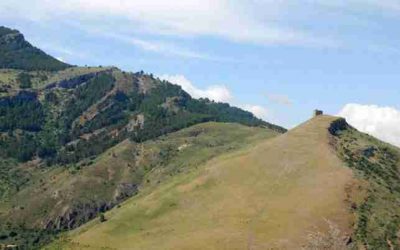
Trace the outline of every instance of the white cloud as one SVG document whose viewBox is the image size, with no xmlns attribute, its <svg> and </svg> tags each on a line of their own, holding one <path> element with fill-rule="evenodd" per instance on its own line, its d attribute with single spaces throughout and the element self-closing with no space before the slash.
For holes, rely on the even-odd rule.
<svg viewBox="0 0 400 250">
<path fill-rule="evenodd" d="M 400 111 L 392 107 L 382 107 L 375 105 L 347 104 L 343 108 L 338 115 L 345 118 L 348 122 L 350 124 L 356 128 L 361 131 L 369 134 L 394 145 L 400 146 Z"/>
<path fill-rule="evenodd" d="M 269 115 L 269 114 L 268 110 L 264 107 L 257 105 L 250 105 L 249 104 L 241 106 L 241 108 L 248 111 L 252 113 L 257 117 L 261 119 L 267 119 Z"/>
<path fill-rule="evenodd" d="M 209 36 L 220 37 L 232 41 L 259 44 L 274 44 L 320 46 L 332 46 L 332 41 L 322 38 L 318 38 L 314 35 L 296 29 L 292 29 L 279 23 L 281 16 L 285 16 L 286 8 L 289 3 L 285 1 L 274 1 L 270 0 L 258 1 L 203 0 L 171 0 L 167 1 L 161 0 L 119 0 L 115 1 L 103 0 L 65 0 L 61 1 L 43 0 L 1 0 L 0 5 L 0 15 L 11 18 L 18 18 L 46 22 L 54 20 L 75 20 L 80 23 L 85 24 L 91 23 L 91 26 L 110 31 L 115 30 L 109 23 L 118 24 L 118 30 L 128 29 L 132 32 L 162 35 L 195 36 Z"/>
<path fill-rule="evenodd" d="M 144 50 L 153 52 L 165 55 L 180 56 L 178 57 L 201 59 L 215 61 L 226 61 L 227 59 L 220 58 L 202 53 L 200 53 L 181 47 L 168 43 L 160 41 L 153 41 L 141 39 L 124 35 L 117 34 L 113 33 L 105 33 L 92 31 L 92 33 L 96 33 L 100 35 L 117 39 L 123 42 L 131 44 Z"/>
<path fill-rule="evenodd" d="M 228 102 L 232 101 L 233 97 L 231 92 L 226 86 L 222 85 L 214 85 L 204 89 L 197 88 L 196 86 L 183 75 L 163 75 L 159 78 L 168 81 L 174 84 L 181 85 L 182 89 L 189 93 L 189 94 L 195 98 L 208 98 L 217 102 Z"/>
</svg>

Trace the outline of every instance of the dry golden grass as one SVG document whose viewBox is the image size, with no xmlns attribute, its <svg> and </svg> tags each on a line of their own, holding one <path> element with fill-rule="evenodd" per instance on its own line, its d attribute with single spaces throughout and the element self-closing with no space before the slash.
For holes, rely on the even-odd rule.
<svg viewBox="0 0 400 250">
<path fill-rule="evenodd" d="M 285 134 L 240 151 L 215 158 L 195 171 L 176 176 L 151 192 L 145 192 L 127 202 L 121 207 L 106 214 L 107 222 L 103 223 L 93 222 L 77 230 L 70 235 L 73 243 L 60 243 L 63 249 L 98 249 L 105 247 L 113 249 L 299 249 L 306 244 L 309 232 L 316 231 L 324 233 L 330 230 L 325 220 L 332 221 L 343 234 L 348 234 L 353 218 L 349 211 L 346 201 L 346 188 L 353 180 L 352 172 L 343 165 L 329 145 L 329 134 L 327 130 L 334 117 L 320 116 Z"/>
</svg>

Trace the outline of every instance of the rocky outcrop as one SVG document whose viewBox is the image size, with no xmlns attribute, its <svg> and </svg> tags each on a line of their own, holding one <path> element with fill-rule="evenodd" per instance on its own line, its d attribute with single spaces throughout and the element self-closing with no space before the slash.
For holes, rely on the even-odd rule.
<svg viewBox="0 0 400 250">
<path fill-rule="evenodd" d="M 337 133 L 344 130 L 350 127 L 347 122 L 344 118 L 338 118 L 330 124 L 329 130 L 330 134 L 335 135 L 339 134 Z"/>
<path fill-rule="evenodd" d="M 119 203 L 136 194 L 137 194 L 138 190 L 138 186 L 136 184 L 128 183 L 122 183 L 120 184 L 119 184 L 116 190 L 113 198 L 115 203 L 116 202 Z"/>
<path fill-rule="evenodd" d="M 80 85 L 86 82 L 100 74 L 110 72 L 110 70 L 105 70 L 103 71 L 96 72 L 80 75 L 69 79 L 65 79 L 58 82 L 54 82 L 50 84 L 47 85 L 45 89 L 50 89 L 58 87 L 61 88 L 67 89 L 71 89 L 75 88 Z"/>
<path fill-rule="evenodd" d="M 44 229 L 49 230 L 70 230 L 78 227 L 88 221 L 96 217 L 99 213 L 104 212 L 110 209 L 116 205 L 111 202 L 101 202 L 95 203 L 94 202 L 90 203 L 78 204 L 64 207 L 60 214 L 54 218 L 48 219 L 44 224 Z"/>
<path fill-rule="evenodd" d="M 61 211 L 54 211 L 59 214 L 53 217 L 46 220 L 43 224 L 44 229 L 49 230 L 70 230 L 76 228 L 85 223 L 97 217 L 99 213 L 105 212 L 111 209 L 120 203 L 138 193 L 138 189 L 137 185 L 130 183 L 120 183 L 117 187 L 114 194 L 112 200 L 106 201 L 89 201 L 82 203 L 72 205 L 68 205 L 61 209 Z"/>
</svg>

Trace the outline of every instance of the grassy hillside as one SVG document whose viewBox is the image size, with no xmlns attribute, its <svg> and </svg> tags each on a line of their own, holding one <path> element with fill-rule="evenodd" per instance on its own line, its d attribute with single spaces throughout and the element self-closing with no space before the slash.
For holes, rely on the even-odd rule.
<svg viewBox="0 0 400 250">
<path fill-rule="evenodd" d="M 75 231 L 50 249 L 60 247 L 64 249 L 99 249 L 103 247 L 111 249 L 284 249 L 296 249 L 309 244 L 308 235 L 312 232 L 324 234 L 329 232 L 329 224 L 341 231 L 340 237 L 350 235 L 354 216 L 350 210 L 350 204 L 344 199 L 357 182 L 350 169 L 345 167 L 333 151 L 329 143 L 331 137 L 328 131 L 330 124 L 337 118 L 319 117 L 283 135 L 247 147 L 239 151 L 222 155 L 204 164 L 192 172 L 177 175 L 153 189 L 148 190 L 129 200 L 120 207 L 105 214 L 106 222 L 94 221 Z"/>
<path fill-rule="evenodd" d="M 71 66 L 58 60 L 48 55 L 39 49 L 34 47 L 28 42 L 24 38 L 24 37 L 19 31 L 0 26 L 0 68 L 6 68 L 28 70 L 50 70 L 48 71 L 61 70 Z"/>
<path fill-rule="evenodd" d="M 115 206 L 133 195 L 155 188 L 172 179 L 178 174 L 189 173 L 207 161 L 221 154 L 242 148 L 247 145 L 276 136 L 276 132 L 268 129 L 248 127 L 236 124 L 210 123 L 205 123 L 188 128 L 172 134 L 138 144 L 127 140 L 113 147 L 95 159 L 57 168 L 37 168 L 25 164 L 19 168 L 20 175 L 26 177 L 24 185 L 20 184 L 18 190 L 16 184 L 8 183 L 9 178 L 0 178 L 0 189 L 4 189 L 0 217 L 3 222 L 0 228 L 0 243 L 13 243 L 33 246 L 46 241 L 59 231 L 74 228 Z M 14 237 L 8 236 L 11 232 L 18 233 Z"/>
<path fill-rule="evenodd" d="M 106 221 L 94 221 L 68 234 L 47 249 L 251 249 L 399 249 L 399 242 L 399 180 L 400 150 L 357 131 L 347 125 L 343 119 L 321 115 L 279 137 L 252 145 L 238 151 L 222 155 L 204 164 L 192 172 L 180 174 L 154 188 L 148 189 L 137 196 L 128 200 L 120 207 L 105 214 Z"/>
</svg>

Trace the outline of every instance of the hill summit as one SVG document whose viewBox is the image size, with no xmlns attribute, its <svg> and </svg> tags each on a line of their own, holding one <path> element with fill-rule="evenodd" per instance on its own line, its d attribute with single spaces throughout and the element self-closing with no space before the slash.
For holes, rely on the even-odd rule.
<svg viewBox="0 0 400 250">
<path fill-rule="evenodd" d="M 58 70 L 63 70 L 71 66 L 54 58 L 48 55 L 41 50 L 33 46 L 25 40 L 24 36 L 19 31 L 15 30 L 2 26 L 0 26 L 0 68 L 7 68 L 27 70 L 51 70 L 49 71 Z"/>
</svg>

